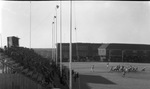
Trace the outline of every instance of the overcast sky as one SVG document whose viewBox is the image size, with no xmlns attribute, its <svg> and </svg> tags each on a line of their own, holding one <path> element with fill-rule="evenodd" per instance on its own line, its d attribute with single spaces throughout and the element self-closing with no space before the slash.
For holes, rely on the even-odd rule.
<svg viewBox="0 0 150 89">
<path fill-rule="evenodd" d="M 100 43 L 127 43 L 146 44 L 150 44 L 150 2 L 142 1 L 86 1 L 76 1 L 74 2 L 73 3 L 73 42 L 77 42 Z M 29 37 L 30 27 L 30 2 L 28 1 L 1 1 L 0 4 L 0 8 L 1 8 L 0 12 L 1 16 L 0 20 L 1 22 L 0 27 L 1 25 L 1 32 L 3 45 L 6 45 L 6 37 L 9 36 L 18 36 L 20 39 L 20 45 L 25 47 L 29 47 L 29 43 L 30 41 Z M 55 7 L 61 3 L 58 1 L 51 1 L 33 2 L 32 0 L 31 5 L 31 32 L 32 30 L 31 37 L 31 47 L 36 48 L 48 48 L 52 47 L 52 26 L 53 18 L 56 13 Z M 70 17 L 70 2 L 66 1 L 62 1 L 62 18 L 63 42 L 69 42 L 69 29 L 70 23 L 69 25 Z M 58 35 L 59 33 L 59 16 L 58 18 Z M 60 13 L 58 8 L 58 17 Z M 74 29 L 76 26 L 77 30 L 75 31 Z M 58 36 L 58 43 L 59 41 L 59 34 Z"/>
</svg>

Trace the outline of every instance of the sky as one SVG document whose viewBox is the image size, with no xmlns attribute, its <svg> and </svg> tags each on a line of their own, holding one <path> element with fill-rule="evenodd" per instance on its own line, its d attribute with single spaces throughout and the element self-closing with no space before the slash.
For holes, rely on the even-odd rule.
<svg viewBox="0 0 150 89">
<path fill-rule="evenodd" d="M 150 35 L 150 1 L 73 1 L 72 10 L 72 38 L 73 42 L 79 42 L 86 43 L 84 42 L 93 43 L 123 43 L 146 44 L 150 44 L 150 39 L 149 41 Z M 31 48 L 52 48 L 52 23 L 56 14 L 56 5 L 60 5 L 60 1 L 32 1 L 31 3 L 28 1 L 0 1 L 0 30 L 2 38 L 2 46 L 7 45 L 7 36 L 16 36 L 20 38 L 20 46 L 26 47 L 30 47 L 30 24 L 31 26 Z M 62 42 L 70 42 L 70 1 L 62 1 Z M 60 32 L 60 7 L 57 10 L 57 23 L 58 37 L 57 41 L 60 42 L 59 36 Z M 31 24 L 30 21 L 30 15 L 31 14 Z M 31 10 L 30 14 L 30 8 Z"/>
</svg>

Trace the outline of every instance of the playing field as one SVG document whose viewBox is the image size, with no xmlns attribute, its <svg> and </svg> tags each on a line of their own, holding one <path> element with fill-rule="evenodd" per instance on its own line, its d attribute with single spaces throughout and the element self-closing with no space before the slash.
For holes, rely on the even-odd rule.
<svg viewBox="0 0 150 89">
<path fill-rule="evenodd" d="M 109 67 L 107 70 L 106 64 L 108 63 L 102 62 L 73 62 L 72 64 L 72 68 L 80 74 L 80 77 L 77 82 L 73 82 L 73 89 L 150 89 L 150 64 L 140 63 L 111 63 L 110 62 Z M 126 73 L 125 77 L 122 77 L 122 72 L 109 72 L 111 66 L 115 66 L 118 65 L 123 65 L 127 66 L 131 65 L 139 68 L 137 72 L 132 72 Z M 91 71 L 91 66 L 94 65 L 95 65 L 94 70 L 94 72 Z M 146 67 L 146 69 L 145 71 L 141 71 L 142 67 L 143 68 Z M 64 65 L 68 66 L 68 63 L 64 63 Z"/>
</svg>

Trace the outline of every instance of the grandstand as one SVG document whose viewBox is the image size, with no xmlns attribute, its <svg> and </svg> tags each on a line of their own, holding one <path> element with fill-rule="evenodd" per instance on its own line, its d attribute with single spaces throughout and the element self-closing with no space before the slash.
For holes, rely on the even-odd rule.
<svg viewBox="0 0 150 89">
<path fill-rule="evenodd" d="M 131 44 L 115 43 L 111 43 L 109 44 L 105 43 L 101 45 L 98 49 L 98 53 L 100 57 L 100 60 L 103 61 L 119 62 L 135 62 L 144 63 L 142 62 L 146 63 L 150 62 L 149 57 L 150 59 L 150 45 L 144 44 Z"/>
<path fill-rule="evenodd" d="M 0 86 L 0 89 L 49 89 L 60 88 L 61 86 L 61 89 L 68 89 L 68 71 L 67 67 L 63 67 L 64 72 L 62 73 L 64 74 L 60 75 L 60 73 L 59 64 L 57 64 L 53 61 L 43 57 L 35 52 L 33 51 L 35 50 L 23 47 L 18 47 L 18 44 L 17 46 L 11 41 L 10 43 L 15 46 L 13 46 L 5 47 L 4 49 L 0 49 L 0 61 L 2 65 L 2 73 L 0 76 L 1 80 L 5 80 L 1 82 L 0 81 L 0 85 L 4 85 L 2 86 Z M 65 75 L 66 76 L 63 76 L 61 75 Z M 19 81 L 21 82 L 18 82 Z"/>
<path fill-rule="evenodd" d="M 149 57 L 150 59 L 150 45 L 146 44 L 136 44 L 118 43 L 72 43 L 72 56 L 73 60 L 71 61 L 80 62 L 86 62 L 90 61 L 90 62 L 94 61 L 101 62 L 108 62 L 106 61 L 115 62 L 132 62 L 145 63 L 150 62 Z M 69 57 L 69 43 L 62 43 L 62 55 L 63 61 L 68 61 Z M 58 59 L 59 59 L 60 47 L 60 43 L 57 44 Z"/>
</svg>

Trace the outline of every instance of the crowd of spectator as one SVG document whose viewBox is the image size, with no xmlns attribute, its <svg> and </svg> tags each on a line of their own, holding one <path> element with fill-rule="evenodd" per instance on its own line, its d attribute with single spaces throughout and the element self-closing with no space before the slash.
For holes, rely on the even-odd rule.
<svg viewBox="0 0 150 89">
<path fill-rule="evenodd" d="M 65 67 L 62 68 L 62 74 L 60 73 L 59 64 L 56 64 L 54 61 L 46 59 L 47 58 L 44 58 L 40 55 L 34 52 L 34 50 L 32 49 L 21 47 L 11 47 L 9 48 L 5 47 L 3 53 L 4 51 L 4 54 L 10 57 L 10 58 L 21 66 L 23 66 L 23 70 L 27 69 L 28 71 L 32 71 L 37 73 L 42 76 L 42 83 L 47 86 L 50 85 L 52 85 L 49 87 L 57 87 L 57 83 L 56 85 L 54 79 L 57 75 L 59 77 L 60 81 L 60 83 L 64 85 L 64 86 L 68 86 L 68 82 L 67 82 L 69 78 L 68 77 L 68 73 L 69 69 Z"/>
</svg>

